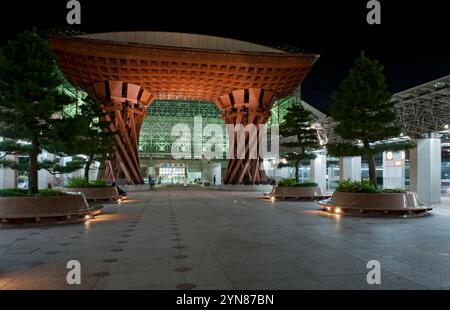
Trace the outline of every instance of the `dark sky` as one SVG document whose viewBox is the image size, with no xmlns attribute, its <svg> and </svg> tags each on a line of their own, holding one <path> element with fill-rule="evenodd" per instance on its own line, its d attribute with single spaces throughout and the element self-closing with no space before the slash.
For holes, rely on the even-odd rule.
<svg viewBox="0 0 450 310">
<path fill-rule="evenodd" d="M 150 30 L 188 32 L 223 36 L 250 41 L 267 45 L 288 44 L 322 55 L 302 85 L 303 99 L 325 112 L 329 106 L 331 93 L 345 76 L 362 49 L 368 56 L 379 60 L 384 66 L 388 84 L 391 92 L 397 92 L 440 77 L 450 73 L 450 24 L 449 11 L 444 5 L 446 1 L 430 0 L 418 2 L 395 0 L 381 0 L 382 24 L 369 26 L 366 22 L 366 0 L 328 1 L 304 1 L 300 0 L 254 1 L 243 0 L 213 1 L 138 1 L 134 0 L 108 1 L 80 0 L 82 7 L 82 26 L 69 26 L 66 22 L 66 0 L 52 1 L 33 1 L 28 4 L 18 0 L 0 9 L 1 44 L 18 32 L 36 27 L 40 30 L 63 27 L 91 32 L 131 30 Z"/>
</svg>

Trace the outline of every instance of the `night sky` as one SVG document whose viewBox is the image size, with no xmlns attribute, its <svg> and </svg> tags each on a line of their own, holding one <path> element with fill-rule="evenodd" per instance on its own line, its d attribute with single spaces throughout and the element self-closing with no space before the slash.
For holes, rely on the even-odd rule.
<svg viewBox="0 0 450 310">
<path fill-rule="evenodd" d="M 388 84 L 391 92 L 397 92 L 443 76 L 450 73 L 450 19 L 444 1 L 430 0 L 415 4 L 411 1 L 381 0 L 382 10 L 382 24 L 369 26 L 366 22 L 366 0 L 348 1 L 299 1 L 293 6 L 294 1 L 218 1 L 193 1 L 189 2 L 167 1 L 106 1 L 80 0 L 82 7 L 82 26 L 69 26 L 66 22 L 66 0 L 53 1 L 34 1 L 27 5 L 19 0 L 0 10 L 2 29 L 0 40 L 2 44 L 18 32 L 36 27 L 40 30 L 65 27 L 90 32 L 136 30 L 188 32 L 221 36 L 249 41 L 266 45 L 288 44 L 302 48 L 307 52 L 317 53 L 321 55 L 302 85 L 303 99 L 326 113 L 330 104 L 330 95 L 344 77 L 362 50 L 370 57 L 379 60 L 384 66 Z"/>
</svg>

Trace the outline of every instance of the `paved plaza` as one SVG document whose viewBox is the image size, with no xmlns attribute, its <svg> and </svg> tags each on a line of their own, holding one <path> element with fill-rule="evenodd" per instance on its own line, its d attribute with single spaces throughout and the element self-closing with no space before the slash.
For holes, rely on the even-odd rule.
<svg viewBox="0 0 450 310">
<path fill-rule="evenodd" d="M 389 218 L 346 217 L 321 213 L 314 201 L 271 201 L 262 199 L 262 193 L 254 192 L 205 190 L 200 188 L 158 188 L 152 191 L 130 193 L 128 201 L 121 204 L 106 204 L 102 215 L 86 223 L 32 228 L 0 229 L 0 289 L 170 289 L 185 288 L 208 289 L 450 289 L 450 203 L 441 203 L 429 216 L 407 219 Z M 68 285 L 66 281 L 66 262 L 77 259 L 81 264 L 81 285 Z M 376 259 L 381 262 L 381 285 L 367 285 L 367 261 Z"/>
</svg>

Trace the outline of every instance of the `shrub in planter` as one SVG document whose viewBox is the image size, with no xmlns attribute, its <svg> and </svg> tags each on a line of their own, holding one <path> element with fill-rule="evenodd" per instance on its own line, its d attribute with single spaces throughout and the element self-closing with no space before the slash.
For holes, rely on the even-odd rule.
<svg viewBox="0 0 450 310">
<path fill-rule="evenodd" d="M 81 177 L 73 177 L 68 180 L 67 188 L 89 188 L 104 187 L 108 187 L 108 184 L 103 180 L 99 180 L 87 181 L 85 178 Z"/>
<path fill-rule="evenodd" d="M 87 200 L 94 200 L 92 201 L 101 200 L 115 200 L 120 198 L 117 187 L 113 186 L 109 186 L 104 180 L 100 180 L 88 181 L 82 177 L 74 177 L 70 178 L 66 187 L 68 191 L 79 192 L 83 193 Z"/>
<path fill-rule="evenodd" d="M 43 189 L 38 191 L 37 197 L 46 197 L 63 196 L 67 194 L 62 191 L 53 189 Z"/>
<path fill-rule="evenodd" d="M 0 192 L 0 197 L 22 197 L 29 196 L 28 190 L 22 189 L 1 189 Z"/>
<path fill-rule="evenodd" d="M 71 188 L 82 188 L 87 187 L 88 183 L 84 178 L 80 177 L 71 177 L 73 178 L 69 178 L 68 182 L 66 187 Z"/>
<path fill-rule="evenodd" d="M 406 193 L 406 190 L 400 188 L 396 188 L 394 189 L 384 189 L 383 192 L 386 193 Z"/>
<path fill-rule="evenodd" d="M 412 216 L 423 214 L 433 209 L 433 206 L 426 206 L 421 204 L 415 192 L 410 192 L 400 188 L 388 189 L 380 190 L 375 188 L 374 184 L 367 180 L 355 181 L 347 180 L 340 183 L 330 199 L 323 200 L 318 203 L 322 209 L 332 213 L 379 214 L 385 215 L 389 214 Z"/>
<path fill-rule="evenodd" d="M 94 181 L 89 181 L 88 186 L 89 187 L 108 187 L 108 185 L 106 181 L 104 180 L 92 180 Z"/>
<path fill-rule="evenodd" d="M 285 187 L 318 187 L 318 184 L 314 182 L 306 182 L 300 183 L 295 180 L 296 179 L 284 178 L 279 181 L 278 186 Z"/>
<path fill-rule="evenodd" d="M 372 182 L 368 181 L 369 180 L 354 181 L 350 179 L 347 179 L 347 180 L 339 182 L 338 186 L 336 190 L 338 192 L 343 192 L 364 193 L 376 193 L 380 192 L 375 186 Z"/>
<path fill-rule="evenodd" d="M 67 195 L 65 193 L 59 190 L 51 189 L 47 189 L 39 190 L 37 194 L 30 194 L 29 195 L 28 190 L 22 189 L 4 189 L 0 190 L 0 197 L 51 197 Z"/>
<path fill-rule="evenodd" d="M 303 198 L 311 198 L 321 196 L 323 196 L 322 190 L 317 183 L 311 182 L 298 183 L 295 179 L 286 179 L 281 179 L 277 187 L 274 187 L 272 194 L 275 197 L 279 197 L 286 198 L 290 197 Z"/>
<path fill-rule="evenodd" d="M 336 190 L 337 192 L 358 193 L 405 193 L 405 190 L 400 188 L 379 190 L 375 187 L 373 183 L 368 180 L 355 181 L 350 179 L 343 181 L 339 182 L 339 184 Z"/>
<path fill-rule="evenodd" d="M 298 183 L 297 182 L 295 179 L 286 178 L 284 178 L 279 181 L 278 186 L 284 187 L 285 186 L 293 186 Z"/>
<path fill-rule="evenodd" d="M 318 184 L 314 182 L 304 182 L 302 183 L 298 183 L 293 186 L 295 187 L 318 187 Z"/>
</svg>

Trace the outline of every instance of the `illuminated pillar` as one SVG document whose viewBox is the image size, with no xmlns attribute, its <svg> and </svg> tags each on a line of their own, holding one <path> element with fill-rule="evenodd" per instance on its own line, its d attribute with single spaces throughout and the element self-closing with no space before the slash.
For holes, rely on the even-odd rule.
<svg viewBox="0 0 450 310">
<path fill-rule="evenodd" d="M 405 152 L 403 151 L 391 152 L 393 151 L 384 151 L 383 154 L 383 188 L 388 189 L 394 189 L 399 188 L 404 189 L 405 185 Z"/>
<path fill-rule="evenodd" d="M 104 178 L 108 180 L 121 183 L 124 181 L 129 184 L 143 184 L 143 178 L 140 166 L 138 154 L 139 135 L 143 120 L 147 113 L 147 109 L 153 99 L 153 95 L 149 92 L 137 85 L 120 81 L 107 81 L 103 83 L 94 83 L 93 88 L 94 93 L 101 101 L 101 108 L 108 113 L 104 116 L 104 120 L 112 122 L 107 131 L 119 133 L 115 137 L 116 150 L 113 159 L 105 163 L 104 174 Z"/>
<path fill-rule="evenodd" d="M 412 156 L 410 156 L 410 189 L 417 192 L 420 201 L 424 203 L 439 203 L 441 200 L 441 142 L 437 133 L 431 133 L 430 138 L 418 139 L 416 141 L 416 148 L 409 151 Z"/>
<path fill-rule="evenodd" d="M 259 152 L 259 142 L 258 140 L 260 125 L 265 124 L 270 115 L 270 110 L 274 97 L 272 92 L 254 88 L 248 89 L 236 90 L 229 94 L 221 96 L 216 103 L 218 107 L 222 112 L 222 117 L 227 125 L 234 125 L 233 137 L 230 137 L 229 156 L 229 161 L 227 171 L 224 180 L 225 184 L 252 184 L 267 183 L 267 178 Z M 244 143 L 240 143 L 239 138 L 238 125 L 242 125 L 245 129 L 250 127 L 246 125 L 254 125 L 256 132 L 250 133 L 246 131 L 243 135 L 245 135 Z M 256 136 L 256 140 L 251 143 L 252 139 L 251 136 Z M 251 155 L 256 153 L 256 157 Z"/>
<path fill-rule="evenodd" d="M 315 159 L 312 159 L 311 162 L 310 177 L 311 181 L 317 183 L 320 188 L 321 188 L 323 193 L 327 192 L 326 191 L 326 180 L 327 164 L 326 155 L 324 154 L 317 154 Z"/>
<path fill-rule="evenodd" d="M 360 181 L 361 179 L 361 157 L 357 156 L 353 156 L 355 157 L 340 157 L 339 160 L 339 180 L 342 181 L 349 179 L 355 181 Z"/>
</svg>

